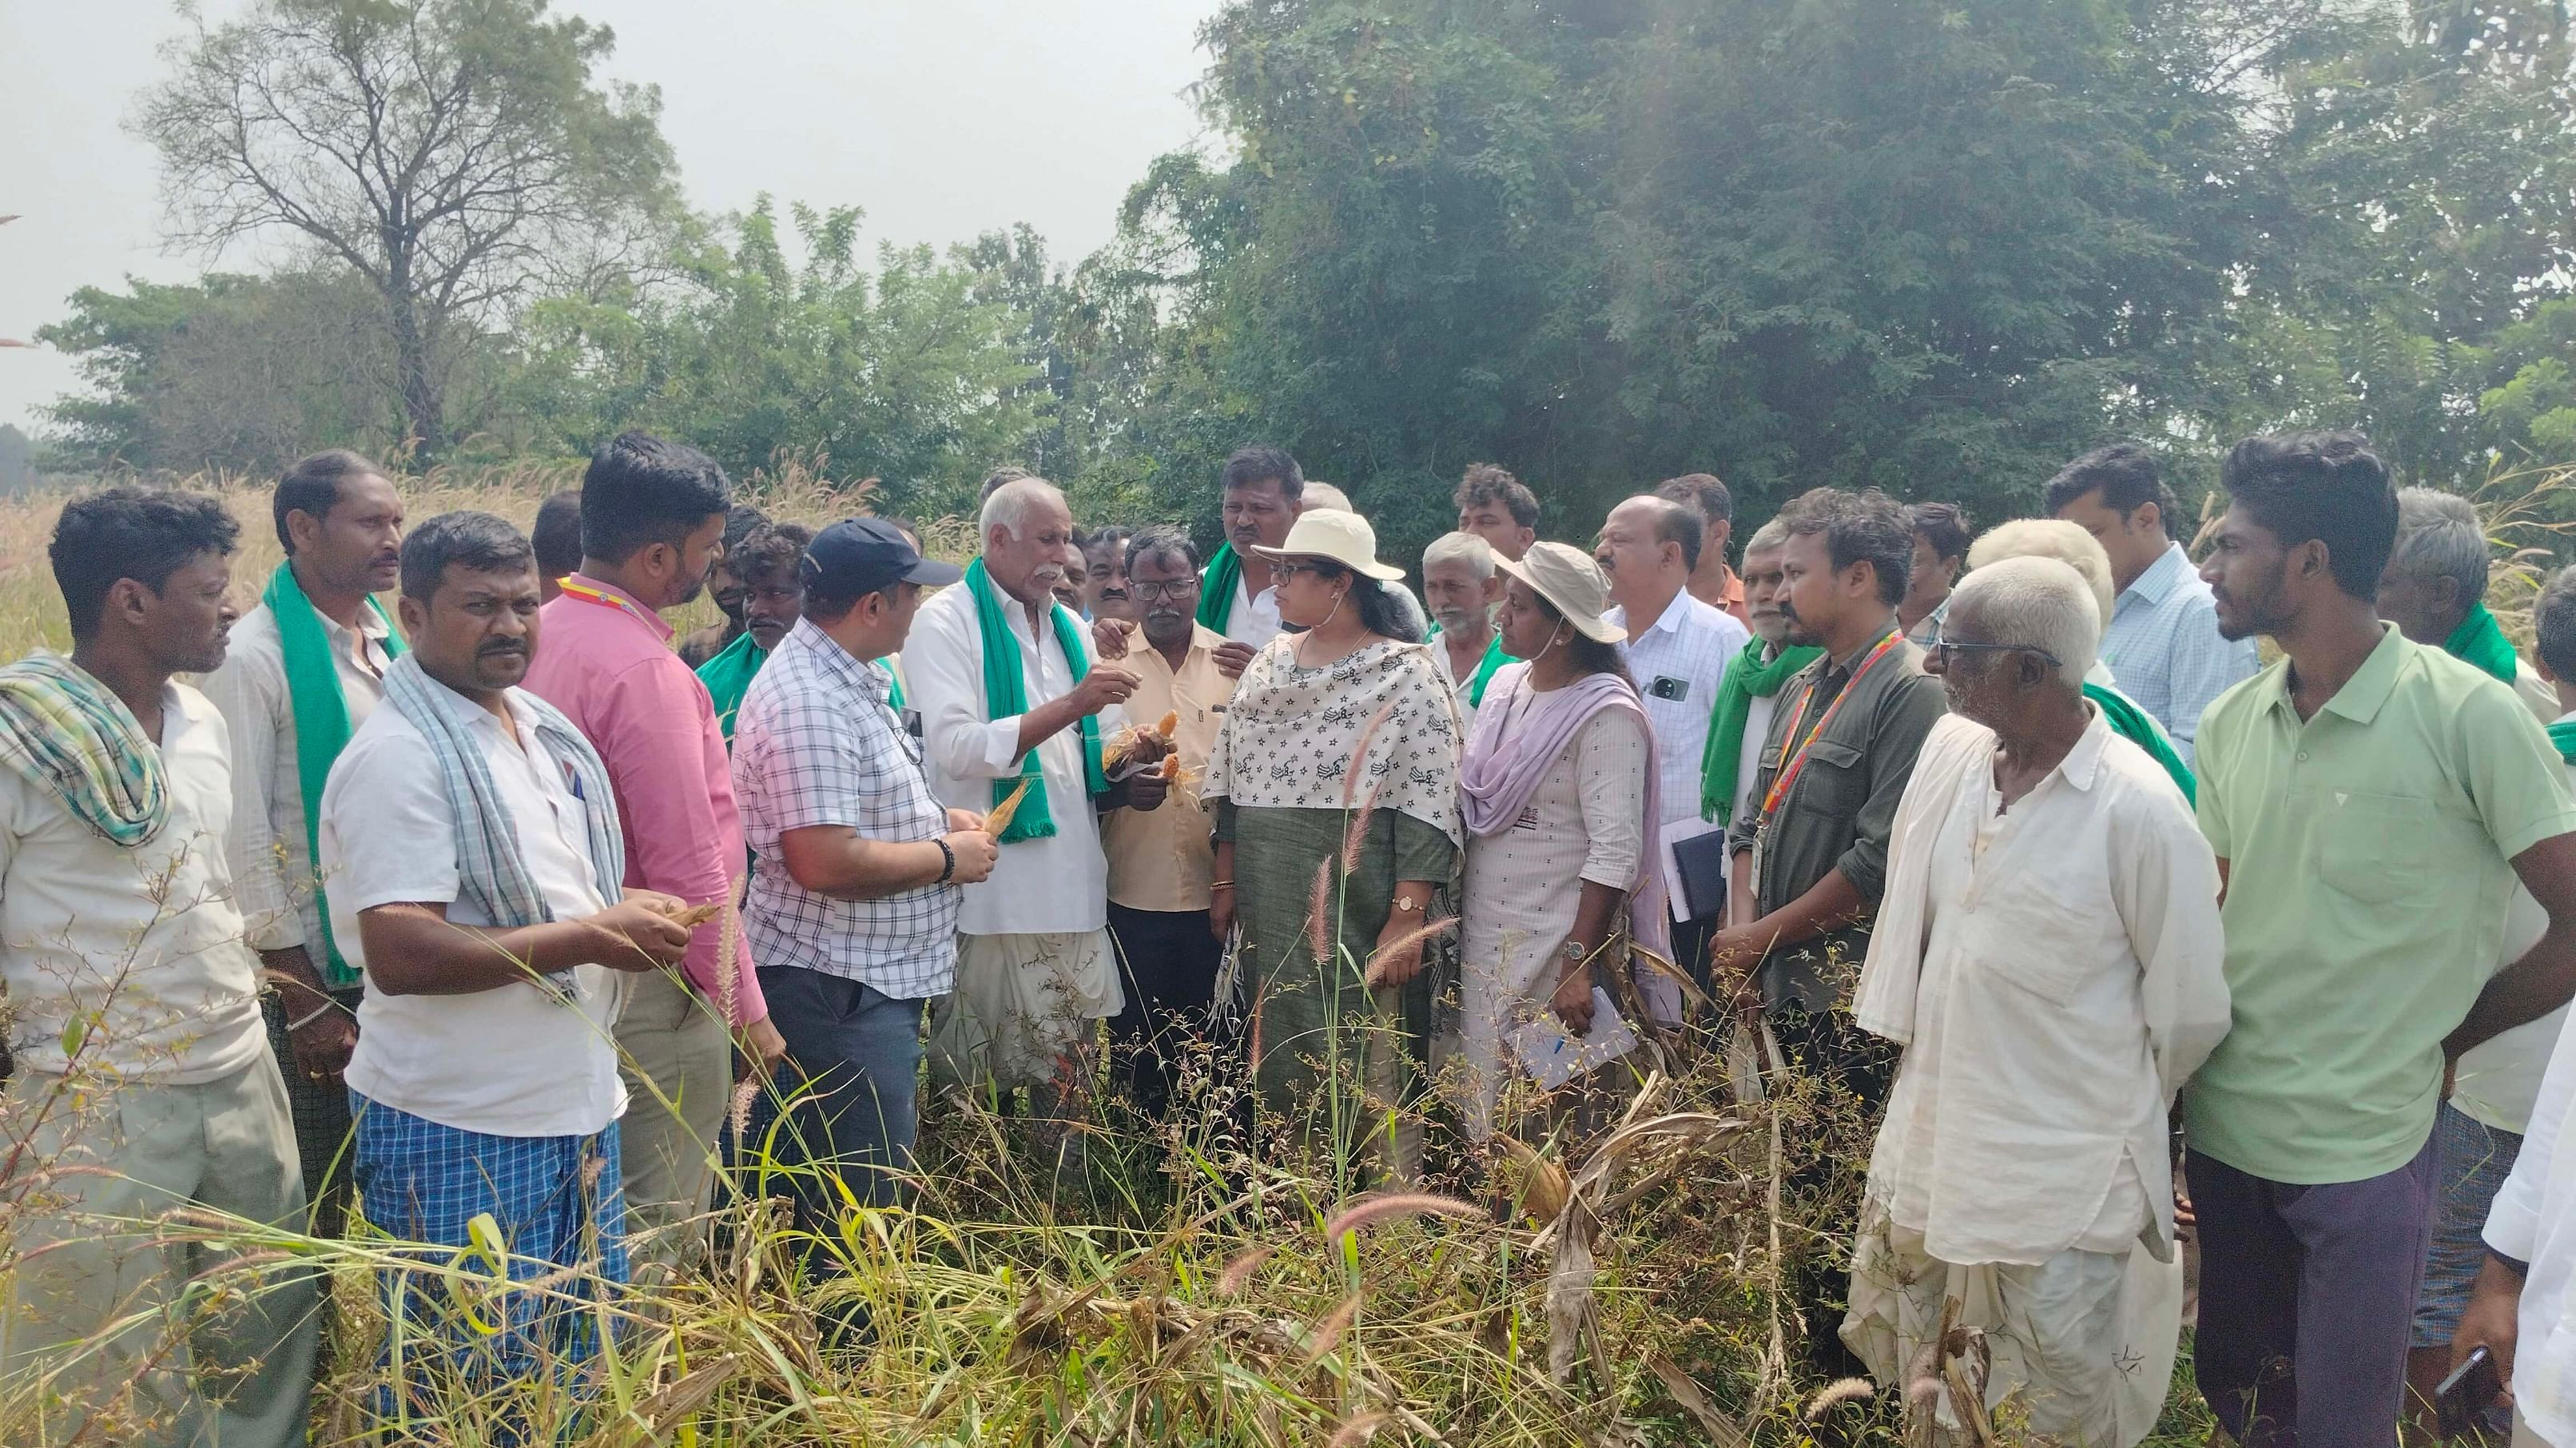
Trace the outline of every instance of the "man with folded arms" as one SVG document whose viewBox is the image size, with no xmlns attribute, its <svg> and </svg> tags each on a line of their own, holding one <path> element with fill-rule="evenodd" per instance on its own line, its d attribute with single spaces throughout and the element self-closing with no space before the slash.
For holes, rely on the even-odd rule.
<svg viewBox="0 0 2576 1448">
<path fill-rule="evenodd" d="M 357 1047 L 346 1073 L 355 1123 L 355 1183 L 371 1221 L 397 1238 L 449 1249 L 476 1248 L 471 1222 L 490 1213 L 514 1280 L 570 1274 L 549 1294 L 514 1293 L 482 1308 L 502 1329 L 488 1338 L 455 1326 L 443 1334 L 465 1379 L 484 1389 L 583 1361 L 598 1348 L 595 1316 L 570 1306 L 627 1280 L 618 1117 L 627 1105 L 611 1035 L 625 982 L 680 960 L 690 937 L 673 898 L 636 890 L 612 905 L 624 867 L 619 821 L 604 764 L 564 716 L 518 685 L 539 647 L 539 585 L 528 541 L 493 514 L 457 512 L 428 520 L 404 542 L 401 619 L 415 649 L 387 670 L 383 702 L 342 751 L 323 796 L 319 850 L 338 942 L 367 978 Z M 420 1280 L 391 1308 L 427 1325 L 454 1322 L 453 1304 Z"/>
<path fill-rule="evenodd" d="M 2099 605 L 2083 576 L 2055 559 L 2011 557 L 1974 572 L 1951 593 L 1926 659 L 1951 707 L 1924 743 L 1895 820 L 1887 885 L 1853 1010 L 1857 1023 L 1905 1051 L 1872 1155 L 1843 1335 L 1882 1385 L 1902 1390 L 1944 1324 L 1983 1330 L 1992 1355 L 1983 1407 L 2022 1397 L 2035 1439 L 2128 1448 L 2149 1432 L 2161 1410 L 2180 1331 L 2181 1285 L 2165 1132 L 2173 1096 L 2229 1027 L 2215 861 L 2180 791 L 2156 761 L 2116 732 L 2082 687 L 2099 640 Z"/>
</svg>

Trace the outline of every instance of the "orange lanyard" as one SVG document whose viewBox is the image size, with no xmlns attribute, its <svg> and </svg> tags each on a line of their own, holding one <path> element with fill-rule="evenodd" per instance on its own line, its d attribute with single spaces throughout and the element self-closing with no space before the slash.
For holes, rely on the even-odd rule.
<svg viewBox="0 0 2576 1448">
<path fill-rule="evenodd" d="M 1866 673 L 1905 639 L 1902 630 L 1892 632 L 1878 643 L 1854 670 L 1850 678 L 1799 744 L 1792 758 L 1780 768 L 1763 802 L 1763 816 L 1766 823 L 1776 811 L 1805 765 L 1812 745 L 1830 723 Z M 1812 684 L 1801 699 L 1784 738 L 1795 738 L 1812 700 Z"/>
<path fill-rule="evenodd" d="M 617 609 L 641 620 L 643 615 L 632 603 L 619 596 L 574 581 L 567 575 L 559 584 L 562 593 L 593 604 Z"/>
</svg>

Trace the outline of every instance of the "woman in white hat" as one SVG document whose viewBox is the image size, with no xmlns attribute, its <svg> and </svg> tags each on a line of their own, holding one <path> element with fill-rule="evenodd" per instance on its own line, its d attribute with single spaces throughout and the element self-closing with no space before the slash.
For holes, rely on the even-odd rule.
<svg viewBox="0 0 2576 1448">
<path fill-rule="evenodd" d="M 1567 545 L 1542 542 L 1517 561 L 1496 557 L 1508 580 L 1499 625 L 1504 650 L 1529 662 L 1506 666 L 1492 679 L 1461 769 L 1462 813 L 1467 836 L 1462 906 L 1461 1011 L 1463 1074 L 1456 1093 L 1471 1138 L 1485 1141 L 1497 1130 L 1498 1107 L 1530 1073 L 1505 1040 L 1514 1029 L 1552 1012 L 1562 1034 L 1580 1037 L 1594 1024 L 1596 981 L 1633 1001 L 1611 972 L 1626 968 L 1632 938 L 1661 955 L 1669 952 L 1661 875 L 1656 869 L 1655 743 L 1651 726 L 1615 646 L 1625 631 L 1605 620 L 1609 584 L 1592 558 Z M 1607 1063 L 1580 1080 L 1603 1084 L 1625 1072 Z"/>
<path fill-rule="evenodd" d="M 1372 1139 L 1388 1114 L 1361 1108 L 1361 1087 L 1383 1104 L 1413 1096 L 1417 1074 L 1411 1043 L 1424 1027 L 1404 1005 L 1432 934 L 1433 893 L 1455 878 L 1459 732 L 1450 691 L 1381 584 L 1401 571 L 1376 560 L 1373 530 L 1354 513 L 1321 508 L 1300 516 L 1281 547 L 1258 550 L 1273 561 L 1282 622 L 1300 631 L 1274 638 L 1247 666 L 1228 706 L 1200 793 L 1217 820 L 1213 927 L 1239 930 L 1243 976 L 1251 985 L 1249 1048 L 1262 1101 L 1313 1144 L 1345 1157 L 1367 1150 L 1384 1178 L 1409 1175 L 1410 1132 L 1401 1151 Z"/>
</svg>

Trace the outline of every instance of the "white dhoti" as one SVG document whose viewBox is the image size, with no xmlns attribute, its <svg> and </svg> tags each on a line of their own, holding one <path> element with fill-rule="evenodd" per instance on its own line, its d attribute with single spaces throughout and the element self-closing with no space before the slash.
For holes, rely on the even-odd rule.
<svg viewBox="0 0 2576 1448">
<path fill-rule="evenodd" d="M 1106 930 L 1073 933 L 960 935 L 954 990 L 933 1004 L 928 1055 L 934 1083 L 1003 1090 L 1050 1085 L 1075 1090 L 1073 1059 L 1089 1039 L 1097 1020 L 1117 1015 L 1125 1003 Z"/>
<path fill-rule="evenodd" d="M 1906 1376 L 1939 1330 L 1948 1300 L 1960 1302 L 1955 1326 L 1983 1330 L 1992 1357 L 1984 1404 L 1990 1412 L 2013 1399 L 2029 1434 L 2080 1448 L 2132 1448 L 2152 1430 L 2161 1412 L 2176 1358 L 2183 1286 L 2180 1260 L 2158 1261 L 2142 1242 L 2123 1255 L 2069 1249 L 2038 1264 L 1947 1264 L 1927 1255 L 1921 1233 L 1893 1225 L 1874 1203 L 1866 1212 L 1854 1256 L 1849 1311 L 1840 1334 L 1882 1387 L 1904 1392 Z M 1965 1432 L 1943 1396 L 1938 1421 L 1946 1430 Z"/>
</svg>

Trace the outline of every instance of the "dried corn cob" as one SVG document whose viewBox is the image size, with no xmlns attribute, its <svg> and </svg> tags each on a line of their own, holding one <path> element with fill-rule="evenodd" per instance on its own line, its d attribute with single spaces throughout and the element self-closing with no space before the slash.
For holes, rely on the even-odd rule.
<svg viewBox="0 0 2576 1448">
<path fill-rule="evenodd" d="M 713 920 L 722 912 L 722 902 L 711 902 L 704 904 L 684 907 L 667 913 L 668 917 L 675 923 L 687 928 L 693 928 Z"/>
<path fill-rule="evenodd" d="M 997 838 L 1007 829 L 1011 820 L 1034 780 L 1035 776 L 1024 776 L 1017 787 L 987 815 L 984 825 L 984 832 Z"/>
</svg>

